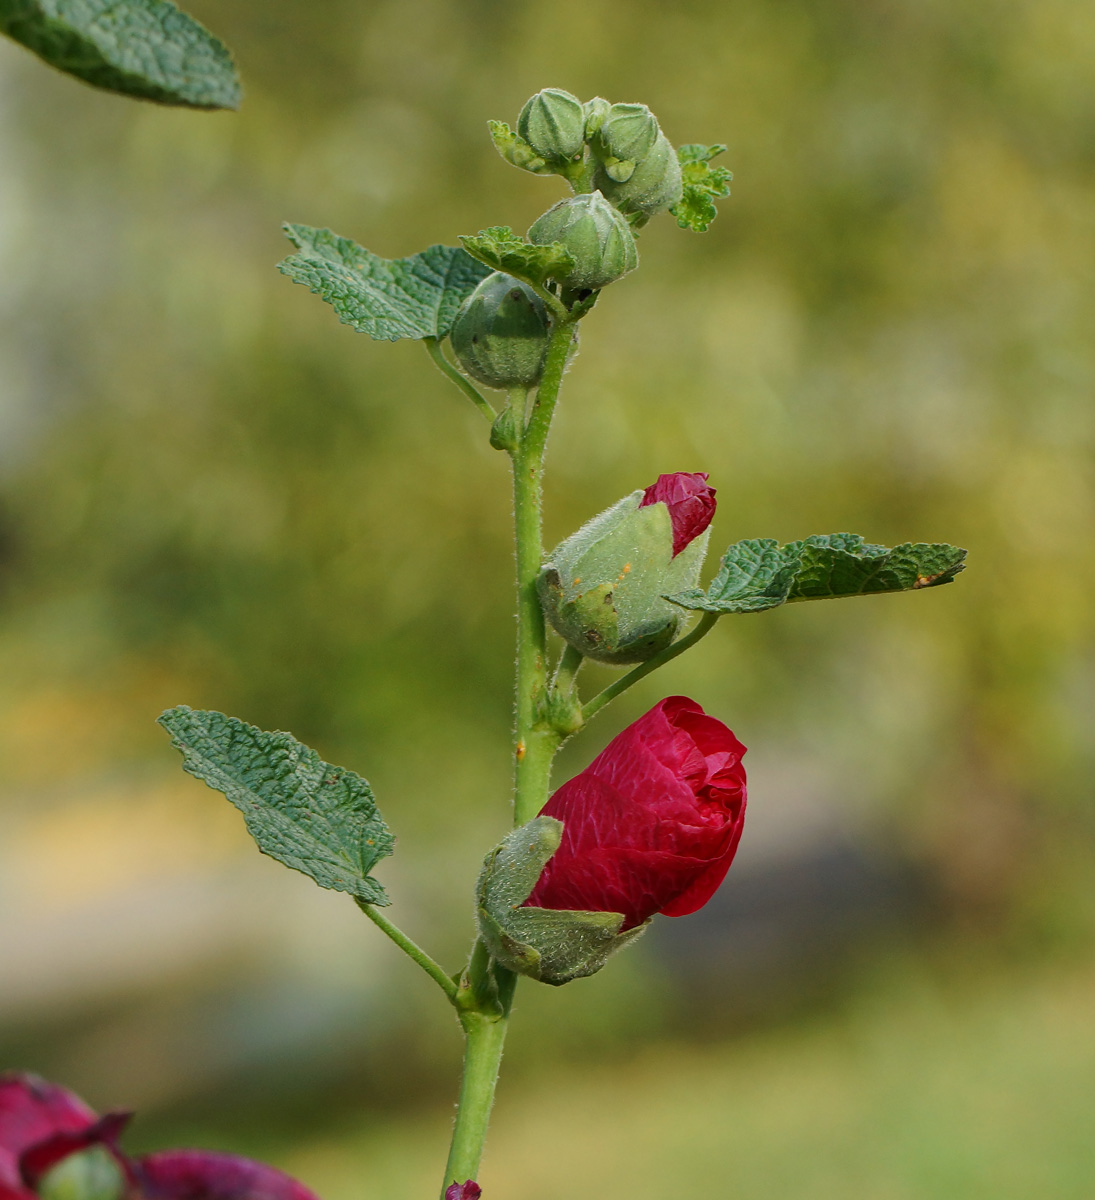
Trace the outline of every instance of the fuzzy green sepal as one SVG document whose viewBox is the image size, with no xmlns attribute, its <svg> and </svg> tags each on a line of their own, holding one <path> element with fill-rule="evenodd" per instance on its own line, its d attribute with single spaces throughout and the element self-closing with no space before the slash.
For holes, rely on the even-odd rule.
<svg viewBox="0 0 1095 1200">
<path fill-rule="evenodd" d="M 663 596 L 696 587 L 695 581 L 678 588 L 677 580 L 698 581 L 708 542 L 707 530 L 674 557 L 672 553 L 673 531 L 667 506 L 662 502 L 639 507 L 644 493 L 638 489 L 586 524 L 552 551 L 538 578 L 538 589 L 545 615 L 555 630 L 585 656 L 605 663 L 622 664 L 642 662 L 672 643 L 682 626 L 677 606 L 665 600 Z"/>
<path fill-rule="evenodd" d="M 561 910 L 523 907 L 547 863 L 560 844 L 563 826 L 556 818 L 540 816 L 513 831 L 486 857 L 477 887 L 479 931 L 493 958 L 509 969 L 547 984 L 558 985 L 599 972 L 613 953 L 639 936 L 650 922 L 620 934 L 619 928 L 624 919 L 622 913 Z"/>
</svg>

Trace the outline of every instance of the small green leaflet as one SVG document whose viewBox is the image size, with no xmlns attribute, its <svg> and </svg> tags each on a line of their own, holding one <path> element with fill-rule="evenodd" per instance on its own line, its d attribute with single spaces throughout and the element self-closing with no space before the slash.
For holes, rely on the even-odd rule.
<svg viewBox="0 0 1095 1200">
<path fill-rule="evenodd" d="M 963 568 L 967 551 L 947 544 L 904 543 L 892 549 L 866 543 L 862 537 L 850 533 L 810 537 L 781 546 L 773 539 L 749 539 L 731 545 L 707 591 L 694 589 L 665 597 L 684 608 L 722 614 L 759 612 L 795 601 L 922 589 L 950 583 Z"/>
<path fill-rule="evenodd" d="M 361 902 L 382 906 L 389 903 L 385 890 L 369 873 L 381 859 L 393 853 L 394 839 L 378 812 L 368 783 L 352 771 L 323 762 L 317 753 L 284 732 L 265 732 L 224 714 L 181 706 L 166 711 L 158 719 L 184 757 L 184 770 L 225 795 L 244 815 L 246 826 L 262 852 L 311 877 L 321 887 L 349 893 Z"/>
<path fill-rule="evenodd" d="M 492 269 L 504 272 L 524 281 L 540 285 L 549 277 L 565 277 L 573 270 L 575 263 L 572 255 L 562 244 L 534 245 L 513 232 L 509 226 L 497 226 L 486 229 L 475 235 L 461 235 L 460 239 L 469 254 Z"/>
<path fill-rule="evenodd" d="M 282 227 L 299 252 L 278 263 L 278 269 L 291 279 L 308 287 L 333 307 L 340 321 L 377 340 L 441 338 L 447 335 L 463 302 L 490 270 L 460 248 L 436 245 L 410 257 L 393 260 L 384 259 L 332 231 L 288 223 Z"/>
<path fill-rule="evenodd" d="M 530 146 L 528 142 L 513 131 L 505 122 L 490 119 L 488 126 L 491 138 L 497 150 L 504 160 L 520 168 L 536 174 L 555 174 L 555 169 Z"/>
<path fill-rule="evenodd" d="M 725 151 L 726 145 L 689 144 L 679 147 L 677 152 L 682 171 L 683 190 L 682 199 L 670 209 L 681 228 L 691 228 L 694 232 L 706 231 L 718 213 L 713 199 L 730 195 L 729 181 L 733 178 L 731 172 L 723 167 L 711 167 L 709 161 Z"/>
<path fill-rule="evenodd" d="M 240 85 L 230 53 L 224 45 L 195 20 L 167 0 L 0 0 L 0 29 L 57 68 L 99 88 L 165 104 L 210 109 L 236 109 L 240 102 Z"/>
</svg>

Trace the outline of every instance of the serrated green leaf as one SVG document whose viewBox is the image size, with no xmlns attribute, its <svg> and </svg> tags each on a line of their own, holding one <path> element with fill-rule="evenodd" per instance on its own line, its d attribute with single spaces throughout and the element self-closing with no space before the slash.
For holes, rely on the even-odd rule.
<svg viewBox="0 0 1095 1200">
<path fill-rule="evenodd" d="M 518 236 L 509 226 L 499 226 L 486 229 L 475 235 L 461 235 L 460 240 L 469 254 L 493 270 L 498 270 L 522 280 L 540 285 L 549 277 L 564 278 L 573 271 L 575 264 L 574 258 L 562 244 L 535 245 Z"/>
<path fill-rule="evenodd" d="M 446 337 L 464 300 L 490 271 L 459 247 L 434 245 L 408 258 L 385 260 L 333 231 L 286 223 L 283 230 L 299 251 L 278 264 L 278 269 L 291 279 L 308 287 L 332 306 L 339 320 L 375 339 L 393 341 L 403 338 Z"/>
<path fill-rule="evenodd" d="M 225 795 L 243 814 L 247 827 L 262 852 L 311 877 L 321 887 L 346 892 L 367 904 L 388 905 L 384 888 L 369 874 L 379 861 L 393 852 L 394 839 L 378 812 L 369 784 L 354 772 L 324 762 L 317 753 L 285 732 L 267 732 L 218 712 L 194 710 L 182 705 L 164 712 L 159 719 L 184 757 L 184 770 Z"/>
<path fill-rule="evenodd" d="M 202 25 L 167 0 L 0 0 L 0 29 L 55 67 L 96 87 L 165 104 L 210 109 L 236 109 L 240 102 L 240 84 L 229 50 Z"/>
<path fill-rule="evenodd" d="M 963 568 L 967 551 L 947 544 L 904 543 L 892 549 L 867 543 L 856 534 L 814 536 L 781 546 L 773 539 L 750 539 L 731 545 L 707 591 L 693 589 L 665 597 L 681 607 L 723 614 L 765 611 L 788 602 L 920 589 L 950 583 Z"/>
<path fill-rule="evenodd" d="M 681 165 L 683 190 L 681 200 L 669 210 L 677 217 L 678 225 L 698 232 L 705 231 L 718 214 L 714 199 L 730 195 L 729 181 L 733 178 L 731 172 L 723 167 L 711 167 L 709 161 L 726 150 L 726 145 L 687 144 L 678 148 L 677 154 Z"/>
</svg>

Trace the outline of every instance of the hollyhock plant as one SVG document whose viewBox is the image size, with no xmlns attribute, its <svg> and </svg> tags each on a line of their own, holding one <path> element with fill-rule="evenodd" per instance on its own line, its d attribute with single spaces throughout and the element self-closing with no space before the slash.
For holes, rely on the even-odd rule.
<svg viewBox="0 0 1095 1200">
<path fill-rule="evenodd" d="M 708 473 L 677 472 L 660 475 L 656 482 L 644 490 L 640 508 L 662 501 L 667 505 L 673 532 L 673 556 L 675 557 L 709 526 L 716 510 L 715 489 L 707 485 Z"/>
<path fill-rule="evenodd" d="M 945 544 L 904 543 L 891 550 L 844 532 L 780 544 L 765 537 L 730 544 L 706 588 L 700 582 L 717 502 L 706 472 L 673 472 L 632 491 L 545 553 L 542 492 L 546 447 L 565 376 L 578 353 L 580 324 L 609 288 L 630 288 L 639 259 L 634 232 L 667 210 L 684 230 L 707 231 L 728 188 L 729 172 L 712 164 L 723 144 L 672 144 L 647 106 L 547 89 L 527 101 L 515 126 L 489 121 L 491 139 L 505 161 L 535 175 L 559 175 L 574 193 L 540 215 L 524 238 L 502 223 L 391 261 L 325 229 L 295 223 L 284 227 L 296 250 L 279 269 L 331 305 L 341 322 L 379 341 L 412 339 L 484 419 L 483 443 L 506 455 L 512 473 L 517 613 L 511 830 L 487 855 L 476 886 L 476 930 L 464 965 L 440 964 L 386 915 L 390 897 L 373 872 L 396 847 L 368 782 L 282 732 L 268 732 L 221 713 L 176 706 L 160 716 L 189 773 L 220 791 L 240 812 L 260 850 L 326 888 L 348 894 L 366 917 L 421 968 L 455 1011 L 466 1042 L 463 1073 L 441 1200 L 480 1200 L 479 1167 L 518 978 L 559 986 L 596 973 L 658 913 L 676 918 L 700 909 L 722 882 L 741 838 L 746 802 L 744 747 L 727 727 L 685 696 L 665 698 L 615 738 L 584 771 L 550 794 L 554 755 L 608 704 L 708 635 L 723 616 L 761 612 L 795 601 L 930 588 L 953 580 L 966 552 Z M 0 1076 L 0 1200 L 316 1200 L 304 1186 L 269 1166 L 227 1154 L 175 1149 L 130 1159 L 117 1145 L 129 1114 L 98 1116 L 70 1092 L 25 1074 Z M 101 85 L 160 100 L 214 108 L 239 93 L 226 49 L 168 3 L 111 0 L 109 49 L 88 6 L 25 0 L 6 30 L 45 56 Z M 585 696 L 585 661 L 628 669 Z M 623 395 L 637 372 L 625 360 L 612 374 Z M 600 462 L 623 461 L 622 447 L 596 446 Z M 450 772 L 442 761 L 434 772 L 441 803 Z M 428 438 L 438 422 L 423 418 L 415 437 Z M 139 62 L 156 63 L 155 79 L 140 77 Z M 120 75 L 100 56 L 117 49 Z M 739 495 L 733 519 L 749 520 Z M 131 45 L 151 28 L 152 46 Z M 179 64 L 202 64 L 191 79 Z"/>
<path fill-rule="evenodd" d="M 574 193 L 534 221 L 526 238 L 499 224 L 391 261 L 327 230 L 293 223 L 284 228 L 297 251 L 279 265 L 284 274 L 328 302 L 342 322 L 377 340 L 418 339 L 434 364 L 485 419 L 484 440 L 508 457 L 512 473 L 517 597 L 512 829 L 487 855 L 476 885 L 476 935 L 464 967 L 456 972 L 432 958 L 386 915 L 387 892 L 372 872 L 395 845 L 366 780 L 323 759 L 286 733 L 265 732 L 232 717 L 179 705 L 160 717 L 191 772 L 236 804 L 261 850 L 327 887 L 349 893 L 365 915 L 431 978 L 457 1013 L 466 1040 L 463 1076 L 441 1200 L 472 1200 L 515 990 L 521 977 L 557 987 L 595 974 L 658 913 L 678 917 L 703 906 L 724 878 L 741 837 L 745 805 L 744 747 L 725 725 L 683 696 L 663 700 L 621 734 L 581 773 L 551 795 L 550 776 L 555 753 L 616 698 L 708 635 L 725 615 L 760 612 L 794 601 L 933 587 L 961 571 L 965 551 L 942 544 L 907 543 L 890 550 L 843 532 L 785 544 L 758 537 L 730 545 L 706 589 L 700 584 L 717 498 L 706 471 L 668 473 L 633 491 L 545 551 L 542 488 L 547 443 L 565 377 L 575 364 L 581 322 L 615 288 L 630 288 L 638 261 L 633 232 L 667 209 L 681 228 L 704 232 L 716 216 L 715 199 L 728 195 L 729 172 L 711 163 L 726 147 L 692 142 L 675 149 L 646 106 L 546 89 L 526 103 L 515 126 L 489 121 L 490 138 L 506 163 L 535 175 L 561 176 Z M 628 669 L 586 696 L 579 673 L 587 661 Z"/>
<path fill-rule="evenodd" d="M 547 864 L 525 905 L 547 909 L 619 912 L 625 915 L 621 933 L 641 924 L 656 913 L 683 917 L 706 904 L 727 874 L 742 835 L 746 804 L 745 747 L 723 723 L 705 713 L 700 705 L 684 696 L 667 697 L 617 736 L 587 768 L 557 790 L 540 813 L 563 822 L 561 844 Z"/>
<path fill-rule="evenodd" d="M 117 1140 L 131 1114 L 116 1112 L 99 1118 L 80 1098 L 68 1090 L 23 1072 L 0 1075 L 0 1200 L 36 1200 L 53 1170 L 61 1167 L 74 1156 L 101 1146 L 118 1165 L 116 1200 L 318 1200 L 312 1192 L 286 1174 L 264 1164 L 230 1154 L 192 1150 L 170 1150 L 130 1159 L 117 1148 Z M 83 1193 L 73 1189 L 76 1200 L 82 1200 Z"/>
</svg>

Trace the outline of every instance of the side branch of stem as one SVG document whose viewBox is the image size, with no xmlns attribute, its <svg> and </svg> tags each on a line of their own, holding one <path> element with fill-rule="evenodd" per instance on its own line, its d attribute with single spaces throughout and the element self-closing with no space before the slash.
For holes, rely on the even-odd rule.
<svg viewBox="0 0 1095 1200">
<path fill-rule="evenodd" d="M 617 680 L 588 701 L 582 708 L 583 719 L 587 721 L 594 715 L 625 691 L 647 675 L 684 652 L 703 638 L 714 626 L 718 619 L 718 614 L 706 613 L 692 631 Z"/>
<path fill-rule="evenodd" d="M 381 913 L 377 908 L 363 901 L 357 900 L 358 906 L 373 923 L 429 975 L 441 988 L 451 1002 L 455 1003 L 458 991 L 457 985 L 454 981 L 436 961 Z"/>
<path fill-rule="evenodd" d="M 428 337 L 423 340 L 430 357 L 441 372 L 455 384 L 472 402 L 480 411 L 488 421 L 493 422 L 497 416 L 495 409 L 476 387 L 448 359 L 443 352 L 441 339 Z"/>
</svg>

